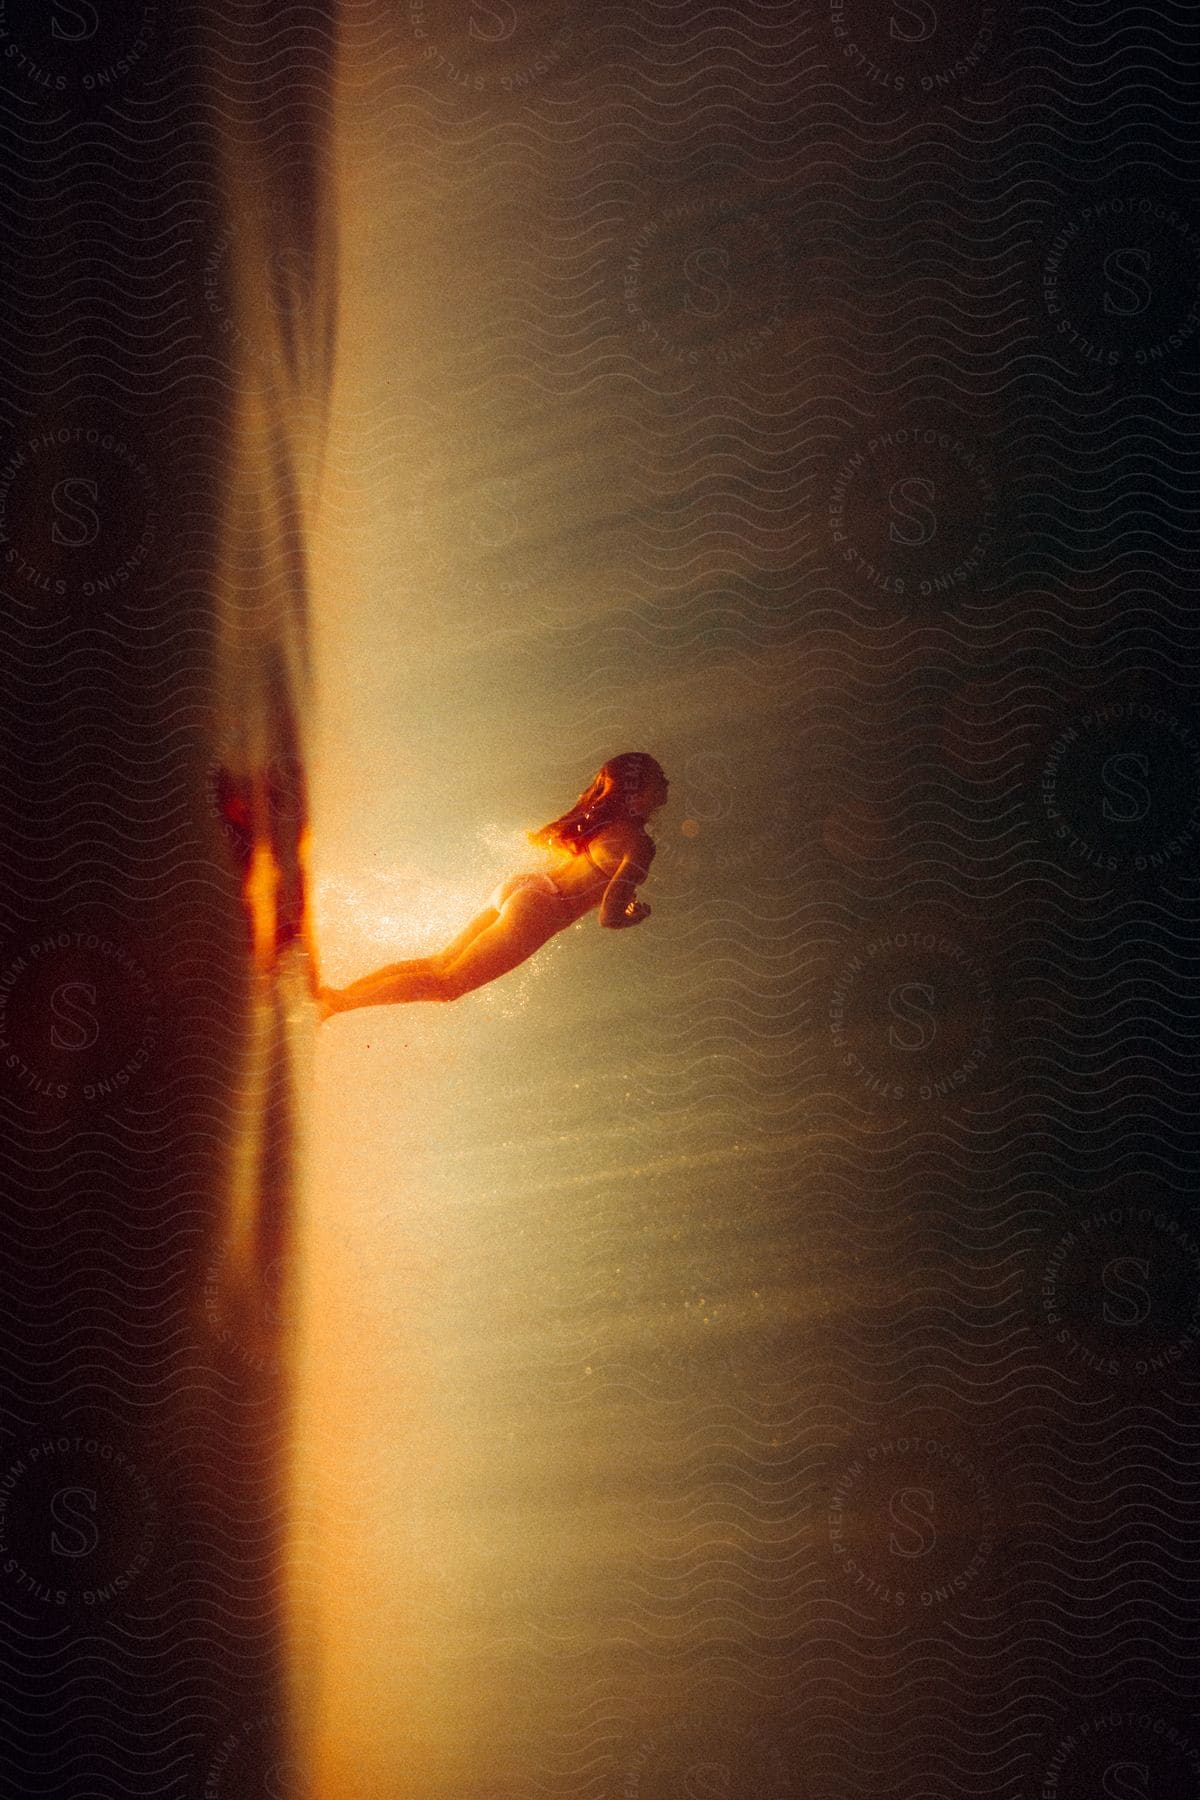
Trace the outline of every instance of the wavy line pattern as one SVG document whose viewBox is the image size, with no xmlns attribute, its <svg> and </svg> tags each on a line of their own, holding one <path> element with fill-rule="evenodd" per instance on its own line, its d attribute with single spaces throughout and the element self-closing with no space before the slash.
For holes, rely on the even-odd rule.
<svg viewBox="0 0 1200 1800">
<path fill-rule="evenodd" d="M 1196 1396 L 1200 1245 L 1195 1219 L 1200 728 L 1193 605 L 1200 260 L 1194 8 L 1059 4 L 484 0 L 189 1 L 172 8 L 5 7 L 0 115 L 11 170 L 0 204 L 10 250 L 0 468 L 6 829 L 13 872 L 0 897 L 11 1319 L 0 1499 L 12 1789 L 99 1794 L 411 1793 L 427 1800 L 1166 1794 L 1195 1788 Z M 627 742 L 659 752 L 683 807 L 661 827 L 653 925 L 622 943 L 621 979 L 582 936 L 479 1001 L 472 1031 L 420 1020 L 362 1098 L 405 1181 L 393 1213 L 343 1241 L 355 1360 L 398 1292 L 407 1319 L 361 1418 L 339 1421 L 333 1482 L 284 1490 L 296 1272 L 289 1218 L 310 713 L 309 572 L 318 508 L 328 585 L 317 621 L 327 727 L 381 783 L 389 747 L 364 741 L 377 706 L 403 718 L 405 805 L 441 805 L 447 767 L 521 816 Z M 286 1707 L 281 1596 L 286 1580 L 325 1600 L 345 1580 L 350 1687 Z M 335 224 L 347 275 L 335 392 Z"/>
</svg>

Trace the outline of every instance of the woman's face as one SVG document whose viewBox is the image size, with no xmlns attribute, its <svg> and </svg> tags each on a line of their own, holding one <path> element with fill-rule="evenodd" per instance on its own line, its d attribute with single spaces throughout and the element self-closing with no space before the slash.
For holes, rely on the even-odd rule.
<svg viewBox="0 0 1200 1800">
<path fill-rule="evenodd" d="M 653 774 L 630 802 L 630 810 L 642 817 L 647 817 L 665 805 L 669 796 L 669 783 L 665 775 Z"/>
</svg>

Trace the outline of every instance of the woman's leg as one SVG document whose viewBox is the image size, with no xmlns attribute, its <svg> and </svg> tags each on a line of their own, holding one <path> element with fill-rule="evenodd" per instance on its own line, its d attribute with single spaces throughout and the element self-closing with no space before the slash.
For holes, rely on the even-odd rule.
<svg viewBox="0 0 1200 1800">
<path fill-rule="evenodd" d="M 480 933 L 494 924 L 499 916 L 498 908 L 490 905 L 471 920 L 464 930 L 442 950 L 427 960 L 442 966 L 455 960 Z"/>
<path fill-rule="evenodd" d="M 497 908 L 490 905 L 471 920 L 470 925 L 448 944 L 444 950 L 430 950 L 429 956 L 411 956 L 401 963 L 393 963 L 342 988 L 322 988 L 320 992 L 330 998 L 327 1012 L 344 1012 L 347 999 L 352 1006 L 374 1006 L 374 1002 L 359 995 L 369 995 L 384 975 L 392 979 L 442 967 L 463 953 L 470 942 L 498 920 Z"/>
<path fill-rule="evenodd" d="M 454 999 L 519 965 L 562 927 L 561 903 L 548 894 L 523 889 L 510 898 L 498 914 L 490 908 L 487 923 L 481 914 L 449 949 L 454 949 L 465 939 L 465 947 L 449 961 L 445 955 L 390 965 L 339 990 L 322 990 L 323 1016 L 366 1006 Z"/>
<path fill-rule="evenodd" d="M 572 919 L 565 916 L 561 897 L 526 888 L 514 894 L 504 905 L 495 923 L 483 931 L 453 960 L 444 965 L 440 973 L 441 992 L 434 997 L 445 1000 L 455 999 L 500 977 L 526 960 Z"/>
<path fill-rule="evenodd" d="M 317 993 L 322 1020 L 333 1013 L 371 1005 L 392 1003 L 396 1000 L 418 997 L 407 991 L 419 977 L 435 974 L 456 957 L 484 930 L 494 924 L 499 915 L 495 907 L 490 906 L 474 917 L 461 933 L 439 952 L 391 964 L 340 989 L 324 987 Z"/>
<path fill-rule="evenodd" d="M 322 1020 L 335 1013 L 373 1005 L 390 1003 L 395 999 L 408 996 L 406 989 L 416 981 L 433 978 L 441 966 L 435 957 L 408 960 L 388 965 L 341 988 L 323 987 L 318 991 L 318 1004 Z"/>
</svg>

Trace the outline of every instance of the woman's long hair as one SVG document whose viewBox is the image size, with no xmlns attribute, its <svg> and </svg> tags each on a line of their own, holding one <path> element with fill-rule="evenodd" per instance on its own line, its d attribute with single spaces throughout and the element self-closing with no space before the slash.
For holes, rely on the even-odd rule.
<svg viewBox="0 0 1200 1800">
<path fill-rule="evenodd" d="M 628 752 L 619 754 L 605 763 L 591 783 L 567 812 L 536 831 L 526 834 L 538 846 L 568 848 L 579 851 L 605 826 L 616 820 L 630 817 L 629 802 L 654 776 L 666 780 L 662 767 L 646 752 Z"/>
</svg>

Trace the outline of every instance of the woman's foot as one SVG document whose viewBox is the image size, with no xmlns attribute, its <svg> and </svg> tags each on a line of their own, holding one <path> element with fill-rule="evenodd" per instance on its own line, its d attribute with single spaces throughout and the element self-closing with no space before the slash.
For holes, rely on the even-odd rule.
<svg viewBox="0 0 1200 1800">
<path fill-rule="evenodd" d="M 322 1023 L 332 1014 L 340 1010 L 338 1003 L 339 991 L 331 987 L 321 987 L 317 989 L 316 1000 L 318 1011 L 318 1022 Z"/>
</svg>

